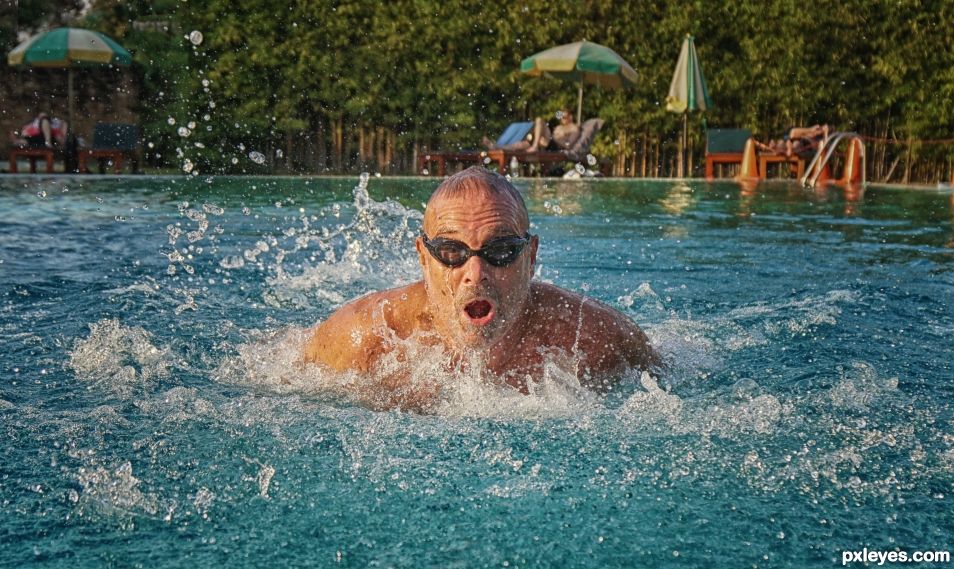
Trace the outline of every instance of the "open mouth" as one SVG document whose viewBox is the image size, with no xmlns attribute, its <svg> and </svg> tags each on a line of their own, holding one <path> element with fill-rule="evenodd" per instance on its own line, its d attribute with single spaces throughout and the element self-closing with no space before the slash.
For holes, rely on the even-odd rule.
<svg viewBox="0 0 954 569">
<path fill-rule="evenodd" d="M 464 310 L 471 322 L 474 324 L 480 325 L 488 323 L 493 318 L 493 306 L 488 300 L 474 300 L 465 305 Z"/>
</svg>

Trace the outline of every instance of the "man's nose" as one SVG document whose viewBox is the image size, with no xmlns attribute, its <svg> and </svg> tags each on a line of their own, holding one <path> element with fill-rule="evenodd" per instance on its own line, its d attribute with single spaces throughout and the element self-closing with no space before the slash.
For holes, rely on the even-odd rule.
<svg viewBox="0 0 954 569">
<path fill-rule="evenodd" d="M 484 259 L 479 256 L 475 255 L 468 259 L 466 263 L 462 266 L 463 274 L 463 282 L 466 284 L 476 284 L 489 280 L 488 268 Z"/>
</svg>

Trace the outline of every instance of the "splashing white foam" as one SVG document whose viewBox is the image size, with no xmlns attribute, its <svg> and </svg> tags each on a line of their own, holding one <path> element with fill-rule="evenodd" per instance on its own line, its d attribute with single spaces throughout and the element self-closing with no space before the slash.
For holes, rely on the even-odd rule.
<svg viewBox="0 0 954 569">
<path fill-rule="evenodd" d="M 424 411 L 450 417 L 543 418 L 581 415 L 598 404 L 599 398 L 576 380 L 574 362 L 564 358 L 552 357 L 545 362 L 541 375 L 528 382 L 529 394 L 525 395 L 488 374 L 476 358 L 465 365 L 450 365 L 448 355 L 439 348 L 426 345 L 416 335 L 406 339 L 388 338 L 394 350 L 384 355 L 372 374 L 335 373 L 312 364 L 301 364 L 301 349 L 312 331 L 305 329 L 288 329 L 272 334 L 251 333 L 248 343 L 236 346 L 237 354 L 224 359 L 212 374 L 216 382 L 251 386 L 281 394 L 301 394 L 314 397 L 328 396 L 376 409 L 400 408 Z"/>
<path fill-rule="evenodd" d="M 82 489 L 81 493 L 71 495 L 70 500 L 76 503 L 75 514 L 81 517 L 87 517 L 99 515 L 109 518 L 127 518 L 138 515 L 155 515 L 159 510 L 159 501 L 155 495 L 143 493 L 139 488 L 141 481 L 134 476 L 131 462 L 124 462 L 117 467 L 110 469 L 102 467 L 83 467 L 78 470 L 76 477 Z"/>
<path fill-rule="evenodd" d="M 75 341 L 68 364 L 77 378 L 99 388 L 107 389 L 120 396 L 130 396 L 134 391 L 150 388 L 157 380 L 169 376 L 171 364 L 170 350 L 156 346 L 150 333 L 141 328 L 123 326 L 115 318 L 91 324 L 89 336 Z"/>
</svg>

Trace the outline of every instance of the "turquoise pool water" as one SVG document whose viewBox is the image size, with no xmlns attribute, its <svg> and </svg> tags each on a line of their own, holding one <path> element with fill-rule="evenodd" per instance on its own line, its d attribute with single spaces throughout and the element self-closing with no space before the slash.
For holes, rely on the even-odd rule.
<svg viewBox="0 0 954 569">
<path fill-rule="evenodd" d="M 642 385 L 627 377 L 619 394 L 603 399 L 550 382 L 530 397 L 479 389 L 459 393 L 431 416 L 373 412 L 351 401 L 334 383 L 292 365 L 303 331 L 353 296 L 416 279 L 412 240 L 434 180 L 370 178 L 365 196 L 357 179 L 205 178 L 62 178 L 0 177 L 0 520 L 0 562 L 14 566 L 89 567 L 227 566 L 458 567 L 840 567 L 843 550 L 950 551 L 954 524 L 954 414 L 954 203 L 950 192 L 869 188 L 862 194 L 771 183 L 746 191 L 733 184 L 614 181 L 520 181 L 541 243 L 539 278 L 598 298 L 632 315 L 671 363 L 669 372 Z M 473 388 L 473 377 L 443 379 Z"/>
</svg>

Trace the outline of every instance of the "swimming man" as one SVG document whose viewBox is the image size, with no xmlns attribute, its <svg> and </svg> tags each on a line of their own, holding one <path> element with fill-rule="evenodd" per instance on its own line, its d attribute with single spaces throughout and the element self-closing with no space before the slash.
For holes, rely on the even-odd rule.
<svg viewBox="0 0 954 569">
<path fill-rule="evenodd" d="M 402 342 L 413 336 L 414 341 L 441 350 L 449 370 L 478 360 L 491 377 L 527 394 L 529 383 L 542 376 L 545 361 L 565 361 L 583 386 L 606 392 L 628 370 L 645 370 L 661 363 L 642 330 L 623 314 L 597 301 L 548 284 L 531 282 L 540 238 L 529 233 L 529 215 L 522 197 L 507 179 L 482 167 L 472 167 L 443 181 L 430 198 L 424 214 L 422 232 L 415 242 L 424 279 L 407 286 L 369 294 L 344 305 L 316 328 L 304 349 L 304 361 L 317 363 L 336 372 L 351 371 L 380 378 L 372 384 L 381 408 L 425 409 L 439 397 L 439 386 L 408 385 L 414 355 L 407 357 Z M 385 374 L 378 368 L 386 356 L 389 362 Z"/>
</svg>

